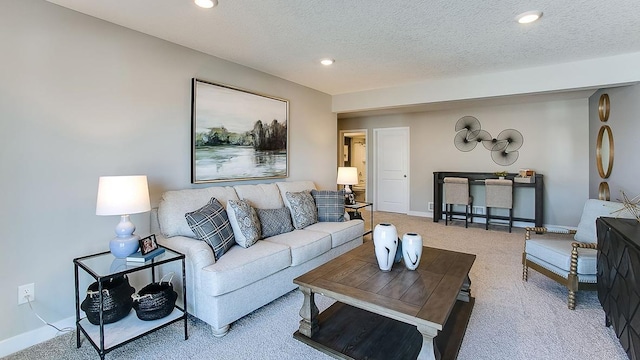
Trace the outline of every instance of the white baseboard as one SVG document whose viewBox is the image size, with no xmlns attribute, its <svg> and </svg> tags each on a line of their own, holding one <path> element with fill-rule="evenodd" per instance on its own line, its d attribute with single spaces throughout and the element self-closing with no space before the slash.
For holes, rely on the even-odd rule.
<svg viewBox="0 0 640 360">
<path fill-rule="evenodd" d="M 41 327 L 15 336 L 4 340 L 0 341 L 0 358 L 7 356 L 11 354 L 48 340 L 64 333 L 60 332 L 49 326 L 45 325 Z M 72 328 L 75 332 L 75 317 L 70 317 L 52 324 L 60 329 L 67 328 Z"/>
<path fill-rule="evenodd" d="M 433 218 L 433 212 L 431 211 L 426 212 L 414 211 L 410 211 L 406 214 L 410 216 L 424 217 L 428 217 Z"/>
</svg>

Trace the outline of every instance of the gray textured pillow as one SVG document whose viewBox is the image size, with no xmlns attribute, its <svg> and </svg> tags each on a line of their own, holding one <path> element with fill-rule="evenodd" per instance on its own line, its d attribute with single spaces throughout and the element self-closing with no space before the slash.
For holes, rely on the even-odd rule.
<svg viewBox="0 0 640 360">
<path fill-rule="evenodd" d="M 289 203 L 294 227 L 297 229 L 302 229 L 314 223 L 318 222 L 316 206 L 310 191 L 306 190 L 304 191 L 291 193 L 287 191 L 286 196 Z"/>
<path fill-rule="evenodd" d="M 255 209 L 259 219 L 263 238 L 265 238 L 293 231 L 294 229 L 289 210 L 285 207 L 275 209 Z"/>
<path fill-rule="evenodd" d="M 337 191 L 321 190 L 312 190 L 311 193 L 315 201 L 318 215 L 318 222 L 343 222 L 344 220 L 345 205 L 344 196 L 344 190 Z"/>
<path fill-rule="evenodd" d="M 217 199 L 211 198 L 208 204 L 197 210 L 185 214 L 185 218 L 191 229 L 199 240 L 205 241 L 213 250 L 216 261 L 229 249 L 235 244 L 234 233 L 224 208 Z"/>
<path fill-rule="evenodd" d="M 245 248 L 248 248 L 261 238 L 261 228 L 259 220 L 255 211 L 246 200 L 229 200 L 227 203 L 227 211 L 230 223 L 234 233 L 236 243 Z"/>
</svg>

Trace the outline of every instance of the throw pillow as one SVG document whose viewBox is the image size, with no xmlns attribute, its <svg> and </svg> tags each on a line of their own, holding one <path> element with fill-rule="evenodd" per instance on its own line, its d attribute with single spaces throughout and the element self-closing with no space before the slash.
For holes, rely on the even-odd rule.
<svg viewBox="0 0 640 360">
<path fill-rule="evenodd" d="M 344 215 L 345 211 L 344 190 L 337 191 L 321 190 L 312 190 L 311 193 L 315 201 L 318 215 L 318 222 L 342 222 L 345 220 Z"/>
<path fill-rule="evenodd" d="M 289 211 L 286 207 L 275 209 L 255 209 L 261 225 L 262 237 L 265 238 L 293 231 L 294 229 L 291 218 L 291 215 Z"/>
<path fill-rule="evenodd" d="M 216 261 L 228 250 L 232 247 L 235 242 L 234 237 L 234 233 L 224 208 L 217 199 L 212 197 L 208 204 L 197 210 L 185 214 L 186 221 L 191 229 L 199 240 L 205 241 L 213 250 Z"/>
<path fill-rule="evenodd" d="M 248 248 L 261 238 L 261 229 L 259 220 L 255 211 L 246 200 L 229 200 L 227 203 L 227 211 L 234 234 L 236 243 L 245 248 Z"/>
<path fill-rule="evenodd" d="M 295 229 L 302 229 L 317 222 L 317 211 L 316 206 L 310 191 L 306 190 L 304 191 L 291 193 L 287 191 L 286 196 L 289 203 L 293 222 Z"/>
</svg>

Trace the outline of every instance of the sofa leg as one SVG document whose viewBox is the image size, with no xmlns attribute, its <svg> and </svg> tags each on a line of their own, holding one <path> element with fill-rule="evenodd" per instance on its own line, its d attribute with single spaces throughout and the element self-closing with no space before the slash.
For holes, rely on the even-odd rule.
<svg viewBox="0 0 640 360">
<path fill-rule="evenodd" d="M 217 337 L 221 337 L 225 336 L 228 332 L 229 331 L 230 325 L 226 325 L 221 327 L 222 328 L 217 328 L 212 325 L 211 328 L 214 336 Z"/>
</svg>

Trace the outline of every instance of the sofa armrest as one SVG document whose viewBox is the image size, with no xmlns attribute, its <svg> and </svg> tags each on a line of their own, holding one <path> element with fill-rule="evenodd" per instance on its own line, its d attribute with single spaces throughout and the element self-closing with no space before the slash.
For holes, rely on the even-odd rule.
<svg viewBox="0 0 640 360">
<path fill-rule="evenodd" d="M 194 270 L 198 270 L 215 263 L 215 258 L 211 249 L 206 242 L 191 238 L 182 236 L 175 236 L 170 238 L 166 238 L 163 236 L 158 236 L 156 241 L 161 245 L 185 254 L 186 261 Z"/>
</svg>

